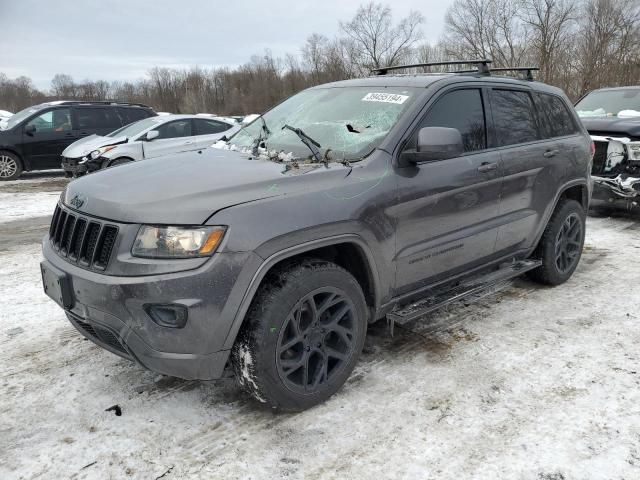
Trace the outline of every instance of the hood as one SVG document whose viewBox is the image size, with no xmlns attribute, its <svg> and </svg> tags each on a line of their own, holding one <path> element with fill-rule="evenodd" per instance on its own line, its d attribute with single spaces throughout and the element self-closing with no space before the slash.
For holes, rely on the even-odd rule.
<svg viewBox="0 0 640 480">
<path fill-rule="evenodd" d="M 640 139 L 640 117 L 630 117 L 626 118 L 612 117 L 582 117 L 581 121 L 590 133 L 594 133 L 599 135 L 606 134 L 605 136 L 625 136 L 634 139 Z"/>
<path fill-rule="evenodd" d="M 128 137 L 124 136 L 116 137 L 107 137 L 94 134 L 79 140 L 71 144 L 63 151 L 62 155 L 68 158 L 79 158 L 88 154 L 92 151 L 104 146 L 120 144 L 128 142 Z"/>
<path fill-rule="evenodd" d="M 217 211 L 235 205 L 325 186 L 335 186 L 350 173 L 350 168 L 339 164 L 330 164 L 329 169 L 323 166 L 304 174 L 295 173 L 295 168 L 285 173 L 284 165 L 267 160 L 250 160 L 239 152 L 210 148 L 195 152 L 187 152 L 151 160 L 141 161 L 101 171 L 75 180 L 69 183 L 63 197 L 64 203 L 71 208 L 77 209 L 73 204 L 80 205 L 79 212 L 120 222 L 135 223 L 188 225 L 202 224 Z"/>
</svg>

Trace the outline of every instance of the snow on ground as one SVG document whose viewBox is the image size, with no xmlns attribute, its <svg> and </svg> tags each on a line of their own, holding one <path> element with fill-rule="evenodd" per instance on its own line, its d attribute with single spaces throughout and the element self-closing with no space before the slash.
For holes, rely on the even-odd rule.
<svg viewBox="0 0 640 480">
<path fill-rule="evenodd" d="M 44 172 L 27 173 L 17 180 L 0 182 L 0 223 L 9 222 L 34 217 L 47 216 L 52 214 L 61 192 L 69 181 L 62 176 L 61 171 L 42 171 Z"/>
<path fill-rule="evenodd" d="M 156 375 L 98 348 L 75 332 L 58 307 L 41 291 L 39 267 L 40 248 L 35 239 L 0 248 L 0 372 L 0 479 L 117 478 L 199 478 L 230 479 L 301 478 L 518 479 L 555 480 L 640 478 L 640 307 L 638 303 L 640 267 L 640 222 L 625 218 L 589 218 L 587 243 L 578 272 L 566 285 L 546 289 L 521 279 L 499 292 L 470 305 L 457 305 L 430 317 L 433 323 L 449 326 L 438 330 L 422 322 L 398 329 L 391 339 L 381 324 L 371 328 L 363 358 L 344 388 L 325 404 L 299 414 L 276 415 L 244 396 L 230 377 L 216 382 L 190 382 Z M 119 405 L 121 416 L 105 409 Z"/>
</svg>

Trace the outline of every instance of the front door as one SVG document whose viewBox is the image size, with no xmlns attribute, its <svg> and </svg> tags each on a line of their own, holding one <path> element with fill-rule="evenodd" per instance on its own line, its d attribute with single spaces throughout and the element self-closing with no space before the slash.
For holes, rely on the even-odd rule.
<svg viewBox="0 0 640 480">
<path fill-rule="evenodd" d="M 24 155 L 29 161 L 31 169 L 38 170 L 52 168 L 61 168 L 61 155 L 63 150 L 78 138 L 77 132 L 73 127 L 70 107 L 61 107 L 42 112 L 24 124 L 22 138 Z"/>
<path fill-rule="evenodd" d="M 192 120 L 188 118 L 168 122 L 156 128 L 160 135 L 151 141 L 147 141 L 143 142 L 144 158 L 151 158 L 163 156 L 169 154 L 183 152 L 197 149 L 195 138 L 192 131 Z"/>
<path fill-rule="evenodd" d="M 462 135 L 465 153 L 459 157 L 395 169 L 398 180 L 398 203 L 392 211 L 397 223 L 396 248 L 396 295 L 401 295 L 436 280 L 485 262 L 494 254 L 498 228 L 497 221 L 500 200 L 501 170 L 500 158 L 497 152 L 487 150 L 487 133 L 483 91 L 479 88 L 466 88 L 447 91 L 436 99 L 413 132 L 406 148 L 415 148 L 418 130 L 423 127 L 435 126 L 459 129 Z"/>
</svg>

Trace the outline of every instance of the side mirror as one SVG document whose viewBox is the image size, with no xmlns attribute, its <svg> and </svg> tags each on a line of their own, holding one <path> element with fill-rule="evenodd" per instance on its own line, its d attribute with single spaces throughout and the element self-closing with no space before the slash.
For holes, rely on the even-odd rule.
<svg viewBox="0 0 640 480">
<path fill-rule="evenodd" d="M 36 126 L 33 124 L 29 124 L 24 128 L 24 132 L 28 135 L 32 136 L 36 131 Z"/>
<path fill-rule="evenodd" d="M 147 132 L 145 136 L 145 140 L 147 141 L 151 141 L 155 139 L 159 136 L 159 132 L 156 130 L 152 130 L 148 132 Z"/>
<path fill-rule="evenodd" d="M 401 163 L 405 166 L 409 164 L 417 164 L 430 161 L 441 160 L 458 157 L 464 153 L 464 148 L 461 134 L 458 129 L 441 127 L 424 127 L 419 130 L 416 148 L 406 150 L 400 154 Z"/>
</svg>

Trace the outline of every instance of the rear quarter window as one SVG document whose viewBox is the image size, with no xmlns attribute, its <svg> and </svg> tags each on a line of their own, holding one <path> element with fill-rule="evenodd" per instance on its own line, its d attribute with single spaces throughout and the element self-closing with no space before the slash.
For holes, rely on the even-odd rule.
<svg viewBox="0 0 640 480">
<path fill-rule="evenodd" d="M 571 135 L 579 132 L 579 130 L 567 106 L 563 100 L 557 96 L 543 93 L 537 93 L 536 97 L 538 109 L 542 116 L 541 121 L 543 132 L 547 138 Z"/>
<path fill-rule="evenodd" d="M 535 108 L 531 97 L 528 92 L 519 90 L 508 90 L 494 89 L 491 96 L 491 100 L 495 132 L 498 146 L 507 146 L 535 141 L 541 139 L 536 119 Z"/>
<path fill-rule="evenodd" d="M 124 125 L 152 116 L 150 112 L 144 108 L 134 107 L 120 107 L 119 109 Z"/>
</svg>

